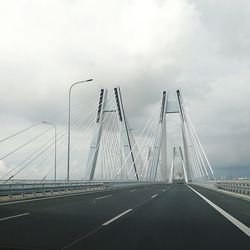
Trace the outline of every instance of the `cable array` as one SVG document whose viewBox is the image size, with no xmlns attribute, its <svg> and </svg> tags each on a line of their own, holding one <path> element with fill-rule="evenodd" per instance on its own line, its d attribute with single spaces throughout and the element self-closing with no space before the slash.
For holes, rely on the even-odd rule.
<svg viewBox="0 0 250 250">
<path fill-rule="evenodd" d="M 139 172 L 140 179 L 142 180 L 146 178 L 146 172 L 148 168 L 148 163 L 147 159 L 145 162 L 145 157 L 141 156 L 141 152 L 144 147 L 152 145 L 153 139 L 154 141 L 154 136 L 156 132 L 156 126 L 158 119 L 159 110 L 160 106 L 160 102 L 151 115 L 149 119 L 146 123 L 146 124 L 137 138 L 134 145 L 132 146 L 132 150 L 130 151 L 134 151 L 137 147 L 138 150 L 134 155 L 135 162 L 137 159 L 141 159 L 139 163 L 137 163 L 137 166 L 139 166 L 138 172 Z M 117 171 L 115 179 L 117 180 L 122 171 L 126 172 L 126 180 L 130 179 L 134 177 L 134 172 L 131 177 L 132 168 L 133 170 L 133 165 L 130 166 L 129 169 L 126 169 L 126 160 L 127 162 L 129 156 L 126 156 L 124 161 L 120 168 Z"/>
<path fill-rule="evenodd" d="M 54 144 L 55 142 L 54 137 L 49 138 L 44 144 L 43 141 L 48 137 L 46 133 L 52 130 L 52 126 L 41 133 L 39 133 L 23 144 L 17 147 L 9 152 L 5 155 L 0 158 L 0 160 L 4 160 L 11 161 L 11 158 L 15 157 L 15 153 L 18 153 L 21 149 L 25 149 L 27 146 L 31 147 L 31 151 L 26 152 L 26 156 L 18 162 L 10 167 L 2 174 L 1 179 L 7 181 L 13 180 L 17 178 L 26 180 L 32 178 L 34 174 L 39 173 L 38 179 L 42 174 L 42 179 L 46 179 L 48 177 L 48 173 L 47 169 L 51 170 L 50 173 L 54 168 L 51 157 L 54 155 Z M 95 104 L 95 107 L 86 107 L 82 114 L 77 120 L 73 121 L 72 120 L 71 129 L 79 131 L 81 132 L 75 136 L 80 138 L 88 128 L 93 123 L 97 108 Z M 63 127 L 57 134 L 57 141 L 56 141 L 58 150 L 57 154 L 58 154 L 57 166 L 59 169 L 63 167 L 62 158 L 65 158 L 65 146 L 67 138 L 67 128 Z M 38 129 L 38 125 L 42 125 L 42 122 L 38 122 L 5 138 L 0 141 L 4 142 L 12 138 L 13 139 L 22 134 L 24 136 L 28 136 L 30 130 L 33 134 L 35 128 Z M 74 105 L 71 109 L 79 108 L 79 105 Z M 95 103 L 92 99 L 91 104 Z M 46 175 L 42 173 L 46 171 Z"/>
<path fill-rule="evenodd" d="M 215 176 L 210 163 L 203 148 L 196 132 L 190 118 L 186 109 L 183 104 L 183 112 L 185 120 L 185 125 L 189 141 L 189 145 L 192 145 L 191 150 L 189 146 L 189 152 L 191 160 L 191 163 L 193 174 L 194 179 L 201 180 L 208 180 L 215 179 Z"/>
<path fill-rule="evenodd" d="M 139 134 L 134 138 L 133 132 L 130 128 L 125 113 L 121 116 L 121 110 L 122 102 L 119 103 L 117 95 L 113 94 L 105 98 L 105 107 L 102 111 L 102 116 L 101 120 L 98 124 L 102 129 L 100 139 L 95 147 L 95 153 L 98 153 L 95 169 L 94 180 L 106 180 L 123 181 L 136 180 L 138 176 L 140 181 L 151 181 L 164 179 L 161 172 L 158 167 L 156 168 L 154 163 L 160 164 L 160 160 L 154 158 L 155 146 L 155 141 L 159 136 L 161 129 L 167 129 L 161 127 L 159 117 L 162 108 L 161 101 L 156 105 L 145 125 Z M 55 136 L 51 137 L 52 126 L 41 131 L 41 126 L 45 126 L 44 122 L 38 122 L 31 125 L 0 140 L 0 143 L 5 143 L 21 136 L 30 137 L 23 143 L 18 145 L 2 156 L 0 156 L 0 161 L 12 162 L 2 174 L 1 178 L 5 183 L 11 181 L 20 179 L 25 180 L 38 179 L 42 182 L 53 177 L 55 147 L 55 142 L 57 146 L 57 151 L 56 166 L 60 176 L 65 176 L 67 161 L 67 129 L 65 125 L 68 117 L 64 117 L 58 130 L 56 143 Z M 100 103 L 97 107 L 95 100 L 91 100 L 82 110 L 82 105 L 76 105 L 72 106 L 71 132 L 71 143 L 70 147 L 71 155 L 71 170 L 76 179 L 80 175 L 84 179 L 88 179 L 91 165 L 86 166 L 87 158 L 87 150 L 89 146 L 91 138 L 95 138 L 98 132 L 96 129 L 97 122 L 96 117 L 100 110 Z M 183 132 L 187 140 L 186 151 L 185 151 L 190 158 L 190 165 L 188 170 L 191 177 L 196 180 L 206 180 L 215 179 L 214 173 L 189 116 L 181 100 L 179 104 L 182 118 Z M 127 143 L 124 143 L 124 132 L 129 140 L 129 152 Z M 23 157 L 17 161 L 10 160 L 19 154 Z M 183 166 L 188 162 L 184 157 Z M 125 125 L 126 131 L 121 131 L 125 129 L 121 124 Z M 149 169 L 152 165 L 156 169 Z M 66 111 L 61 113 L 63 117 Z M 34 133 L 31 137 L 29 133 Z M 89 164 L 94 159 L 90 159 Z"/>
</svg>

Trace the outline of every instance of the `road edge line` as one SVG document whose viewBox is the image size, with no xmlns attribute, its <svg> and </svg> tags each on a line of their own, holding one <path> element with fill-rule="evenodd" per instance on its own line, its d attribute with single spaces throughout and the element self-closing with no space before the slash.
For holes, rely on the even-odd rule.
<svg viewBox="0 0 250 250">
<path fill-rule="evenodd" d="M 188 185 L 186 186 L 188 187 L 200 197 L 216 210 L 232 223 L 237 227 L 243 232 L 250 237 L 250 228 L 248 227 L 237 219 L 228 213 L 211 201 L 194 189 Z"/>
</svg>

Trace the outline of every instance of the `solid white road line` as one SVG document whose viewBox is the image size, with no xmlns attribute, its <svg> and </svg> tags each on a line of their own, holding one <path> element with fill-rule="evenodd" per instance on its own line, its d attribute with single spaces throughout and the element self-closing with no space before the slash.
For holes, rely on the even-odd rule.
<svg viewBox="0 0 250 250">
<path fill-rule="evenodd" d="M 104 196 L 96 198 L 96 200 L 104 199 L 112 196 L 113 195 L 107 195 L 105 196 Z"/>
<path fill-rule="evenodd" d="M 242 231 L 250 237 L 250 228 L 248 227 L 238 220 L 222 209 L 211 201 L 209 200 L 201 194 L 192 188 L 193 187 L 188 186 L 189 188 L 199 196 L 210 205 L 221 214 L 231 222 Z"/>
<path fill-rule="evenodd" d="M 102 224 L 103 226 L 107 226 L 108 225 L 119 218 L 123 216 L 131 211 L 132 211 L 132 209 L 128 209 L 128 210 L 122 213 L 108 221 Z"/>
<path fill-rule="evenodd" d="M 156 194 L 152 196 L 151 199 L 152 199 L 158 196 L 158 194 Z"/>
<path fill-rule="evenodd" d="M 138 190 L 130 190 L 130 192 L 134 192 Z"/>
<path fill-rule="evenodd" d="M 24 214 L 20 214 L 16 215 L 3 218 L 0 218 L 0 221 L 4 221 L 10 219 L 19 217 L 28 215 L 31 213 L 22 213 Z"/>
</svg>

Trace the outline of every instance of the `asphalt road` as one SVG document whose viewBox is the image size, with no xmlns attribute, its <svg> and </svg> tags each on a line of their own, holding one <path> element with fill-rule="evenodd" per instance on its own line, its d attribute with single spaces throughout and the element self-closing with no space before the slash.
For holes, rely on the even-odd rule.
<svg viewBox="0 0 250 250">
<path fill-rule="evenodd" d="M 106 249 L 110 250 L 117 249 L 168 249 L 172 250 L 179 249 L 235 249 L 240 250 L 250 249 L 250 238 L 211 206 L 185 185 L 181 184 L 174 185 L 155 185 L 143 187 L 138 187 L 109 191 L 78 195 L 67 197 L 0 205 L 0 249 L 86 249 L 101 250 Z M 228 212 L 234 216 L 240 214 L 237 218 L 247 226 L 249 222 L 250 204 L 235 198 L 231 201 L 238 200 L 231 207 L 227 199 L 219 199 L 214 192 L 206 194 L 204 190 L 194 187 L 198 191 L 224 209 L 229 206 Z"/>
</svg>

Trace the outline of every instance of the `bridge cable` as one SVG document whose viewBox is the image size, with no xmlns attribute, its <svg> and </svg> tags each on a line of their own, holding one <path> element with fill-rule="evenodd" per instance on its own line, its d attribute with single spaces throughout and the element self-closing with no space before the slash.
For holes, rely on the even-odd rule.
<svg viewBox="0 0 250 250">
<path fill-rule="evenodd" d="M 38 149 L 37 149 L 30 155 L 21 162 L 16 166 L 12 169 L 3 175 L 1 178 L 2 179 L 4 178 L 12 172 L 14 171 L 26 161 L 30 158 L 35 154 L 38 152 L 50 142 L 55 139 L 54 138 L 54 137 L 47 142 L 41 146 L 40 145 Z"/>
<path fill-rule="evenodd" d="M 10 155 L 14 153 L 20 149 L 27 145 L 41 136 L 46 133 L 53 128 L 50 128 L 45 131 L 36 136 L 27 142 L 17 148 L 4 156 L 0 158 L 0 160 L 2 160 L 9 156 Z"/>
<path fill-rule="evenodd" d="M 142 145 L 140 150 L 146 146 L 155 144 L 154 143 L 154 135 L 153 137 L 154 132 L 153 131 L 155 130 L 155 126 L 157 126 L 157 121 L 155 125 L 154 124 L 150 135 L 147 135 L 147 140 L 144 144 L 145 146 L 143 146 Z M 141 176 L 143 176 L 145 172 L 145 174 L 144 178 L 146 179 L 146 175 L 149 167 L 149 161 L 151 157 L 151 156 L 148 151 L 148 155 L 147 159 L 148 157 L 147 161 L 148 160 L 147 164 L 143 164 L 146 166 L 143 166 L 141 174 Z M 145 151 L 142 156 L 143 158 L 144 160 L 147 152 Z M 152 146 L 151 146 L 152 149 L 154 147 Z M 149 149 L 150 150 L 150 146 Z"/>
<path fill-rule="evenodd" d="M 114 104 L 115 96 L 111 99 L 113 100 L 110 100 L 109 105 L 108 103 L 105 107 L 106 110 L 111 104 Z M 90 166 L 88 165 L 87 165 L 83 174 L 82 180 L 83 179 L 84 179 L 86 174 L 88 171 Z M 103 125 L 107 118 L 107 117 L 105 114 L 104 117 L 101 122 L 100 125 L 101 126 Z M 95 150 L 96 152 L 98 148 L 99 148 L 101 140 L 100 140 L 98 144 L 97 146 L 96 144 L 96 148 Z M 92 136 L 92 137 L 96 136 L 97 132 L 96 130 L 95 132 Z M 92 157 L 90 160 L 91 161 L 93 159 L 94 155 L 94 153 Z"/>
<path fill-rule="evenodd" d="M 103 146 L 105 153 L 106 158 L 107 156 L 107 163 L 106 167 L 108 176 L 107 179 L 111 179 L 111 169 L 110 171 L 112 164 L 110 149 L 111 145 L 110 144 L 110 132 L 108 131 L 109 129 L 106 124 L 106 126 L 103 132 Z M 109 113 L 106 115 L 109 116 L 111 127 L 113 122 L 112 119 L 112 115 Z"/>
<path fill-rule="evenodd" d="M 112 153 L 112 143 L 111 138 L 112 140 L 112 134 L 114 126 L 114 117 L 112 113 L 109 114 L 112 119 L 111 118 L 110 128 L 108 127 L 106 127 L 106 134 L 104 138 L 106 139 L 107 146 L 106 147 L 107 154 L 107 158 L 109 162 L 109 164 L 107 165 L 109 176 L 110 174 L 109 179 L 111 179 L 111 173 L 116 156 L 116 155 Z"/>
<path fill-rule="evenodd" d="M 96 148 L 97 151 L 98 147 L 101 152 L 102 152 L 101 157 L 104 157 L 104 170 L 108 170 L 107 169 L 110 164 L 110 160 L 109 153 L 107 150 L 108 146 L 107 145 L 107 128 L 111 122 L 111 116 L 106 114 L 106 117 L 104 117 L 103 122 L 103 127 L 102 136 Z M 103 171 L 108 174 L 108 172 L 106 171 Z M 96 169 L 98 169 L 97 167 L 96 165 Z"/>
<path fill-rule="evenodd" d="M 24 132 L 41 124 L 42 124 L 42 122 L 39 122 L 35 123 L 32 125 L 17 132 L 5 138 L 0 140 L 0 143 L 12 138 Z M 47 120 L 52 120 L 50 119 L 60 116 L 58 115 L 62 115 L 62 112 L 58 113 L 56 116 L 54 116 L 51 117 Z M 63 110 L 63 114 L 64 113 L 68 111 L 68 108 L 66 108 L 64 112 Z M 72 105 L 71 108 L 71 109 L 74 108 L 75 105 Z M 79 103 L 77 104 L 76 105 L 77 105 L 81 104 Z M 93 103 L 93 100 L 92 101 Z"/>
<path fill-rule="evenodd" d="M 210 163 L 206 155 L 204 150 L 198 137 L 193 125 L 189 116 L 186 110 L 184 110 L 185 113 L 188 121 L 189 121 L 191 128 L 192 129 L 197 140 L 198 144 L 200 147 L 206 161 L 213 176 L 215 179 L 215 176 Z"/>
<path fill-rule="evenodd" d="M 212 174 L 214 178 L 214 174 L 210 164 L 207 158 L 203 148 L 195 131 L 191 121 L 186 111 L 184 110 L 186 116 L 189 123 L 189 125 L 194 135 L 194 139 L 195 137 L 197 144 L 198 142 L 198 148 L 200 148 L 204 157 L 204 158 L 207 163 L 211 173 L 212 173 Z M 204 165 L 205 171 L 206 169 L 206 174 L 209 176 L 205 166 L 205 164 L 203 160 L 203 158 L 202 160 Z M 201 153 L 198 151 L 200 155 L 200 156 L 202 159 Z"/>
<path fill-rule="evenodd" d="M 141 133 L 141 136 L 139 136 L 133 148 L 135 147 L 135 145 L 139 143 L 139 140 L 142 135 L 143 135 L 146 128 L 147 127 L 149 126 L 150 127 L 148 131 L 149 132 L 151 128 L 151 127 L 154 122 L 151 124 L 151 122 L 155 120 L 152 119 L 155 119 L 154 116 L 156 112 L 154 112 L 150 118 L 149 121 L 145 127 L 143 133 Z M 144 138 L 146 138 L 145 135 Z M 126 178 L 128 176 L 127 174 Z"/>
<path fill-rule="evenodd" d="M 158 108 L 160 104 L 160 101 L 159 104 L 158 104 L 156 109 L 154 110 L 145 126 L 144 127 L 141 133 L 138 138 L 139 139 L 142 135 L 146 129 L 151 120 Z M 117 179 L 118 175 L 119 175 L 121 170 L 124 166 L 129 157 L 129 153 L 128 155 L 125 159 L 122 165 L 119 169 L 118 171 L 115 179 Z M 132 151 L 135 146 L 137 145 L 138 141 L 137 139 L 137 141 L 133 147 L 132 148 L 130 152 L 130 155 Z"/>
<path fill-rule="evenodd" d="M 21 165 L 27 160 L 33 156 L 35 154 L 41 150 L 39 149 L 41 149 L 51 142 L 52 141 L 54 141 L 54 137 L 52 138 L 48 141 L 48 142 L 44 144 L 36 150 L 30 155 L 26 158 L 20 163 L 15 167 L 7 173 L 2 176 L 1 178 L 3 178 L 16 169 Z M 63 135 L 63 136 L 66 135 L 67 131 L 67 129 L 66 129 L 64 134 Z M 63 137 L 58 137 L 57 141 L 61 139 Z M 71 126 L 73 127 L 76 125 Z M 51 127 L 49 130 L 52 129 Z"/>
<path fill-rule="evenodd" d="M 36 159 L 43 153 L 47 150 L 52 146 L 55 144 L 53 143 L 47 147 L 34 158 L 29 162 L 26 164 L 19 170 L 7 180 L 6 181 L 5 183 L 9 181 L 19 173 L 23 170 L 31 163 Z"/>
<path fill-rule="evenodd" d="M 119 139 L 117 134 L 118 128 L 118 122 L 116 118 L 114 122 L 114 128 L 110 130 L 113 131 L 113 135 L 111 143 L 112 151 L 113 151 L 113 155 L 115 155 L 115 163 L 112 170 L 112 180 L 115 176 L 115 174 L 117 166 L 119 166 L 121 157 L 121 144 L 119 143 Z"/>
<path fill-rule="evenodd" d="M 140 152 L 143 146 L 144 146 L 144 141 L 145 143 L 146 138 L 150 138 L 153 135 L 155 135 L 158 127 L 157 126 L 159 121 L 158 118 L 158 114 L 156 114 L 156 116 L 149 128 L 147 133 L 145 137 L 144 135 L 143 143 L 142 141 L 141 146 L 135 158 L 135 160 L 137 159 L 140 154 Z M 131 165 L 129 169 L 129 171 L 127 175 L 127 179 L 128 178 L 131 171 L 133 167 L 133 165 Z M 150 137 L 149 135 L 150 133 Z"/>
<path fill-rule="evenodd" d="M 141 146 L 140 151 L 143 150 L 141 149 L 147 145 L 153 145 L 154 143 L 154 142 L 158 128 L 157 126 L 159 123 L 157 122 L 159 122 L 158 118 L 158 114 L 156 112 L 156 117 L 154 119 L 153 124 L 152 122 L 151 126 L 148 131 L 149 133 L 146 134 L 145 138 L 147 138 L 147 139 L 146 143 L 144 140 Z M 149 161 L 146 167 L 148 170 L 149 166 Z M 151 146 L 152 148 L 154 147 L 152 146 Z M 145 156 L 145 151 L 144 154 Z M 151 155 L 150 156 L 151 158 Z"/>
<path fill-rule="evenodd" d="M 33 156 L 35 154 L 41 150 L 39 149 L 41 149 L 51 142 L 52 140 L 54 143 L 54 137 L 52 138 L 46 143 L 40 147 L 36 150 L 24 160 L 20 163 L 13 169 L 11 170 L 6 174 L 1 178 L 3 178 L 16 169 L 21 165 L 27 160 Z M 62 134 L 62 136 L 59 136 L 57 139 L 58 142 L 61 138 L 62 140 L 62 137 L 66 135 L 67 131 L 67 129 L 59 133 L 59 135 Z M 75 124 L 73 122 L 72 128 L 78 126 L 78 124 L 76 124 L 80 121 L 76 121 Z M 78 119 L 80 120 L 86 116 L 86 113 L 82 118 Z M 51 127 L 49 130 L 52 129 Z"/>
<path fill-rule="evenodd" d="M 113 98 L 108 102 L 110 103 L 106 104 L 105 109 L 106 109 L 112 105 L 114 105 L 115 96 L 113 96 Z M 84 179 L 85 176 L 89 169 L 89 165 L 87 165 L 83 174 L 82 180 L 83 179 Z M 104 123 L 107 119 L 107 115 L 104 115 L 104 113 L 103 113 L 104 117 L 101 122 L 100 125 L 101 126 L 103 126 Z M 96 147 L 95 151 L 97 151 L 97 150 L 100 146 L 102 138 L 101 139 Z M 93 137 L 97 135 L 97 131 L 95 131 L 95 133 L 91 136 Z M 94 156 L 94 153 L 91 160 L 90 158 L 91 162 Z"/>
<path fill-rule="evenodd" d="M 194 137 L 193 132 L 192 130 L 191 132 L 190 124 L 188 124 L 188 130 L 189 130 L 192 143 L 193 144 L 196 157 L 198 165 L 199 168 L 201 173 L 202 173 L 203 178 L 205 178 L 205 175 L 203 169 L 205 169 L 205 164 L 199 151 L 199 149 L 197 145 L 197 143 Z M 208 176 L 207 170 L 206 173 Z"/>
<path fill-rule="evenodd" d="M 2 178 L 3 178 L 9 174 L 10 173 L 14 171 L 21 165 L 35 154 L 47 144 L 51 142 L 50 141 L 54 140 L 54 138 L 53 138 L 46 143 L 36 150 L 30 155 L 26 158 L 24 160 L 11 170 L 2 176 Z M 14 136 L 35 126 L 42 123 L 43 122 L 38 122 L 40 123 L 35 124 L 30 127 L 18 132 L 19 133 L 12 134 L 14 135 L 7 137 L 9 138 L 5 138 L 5 140 Z M 79 120 L 79 121 L 76 121 L 76 124 L 74 124 L 73 123 L 72 128 L 76 126 L 75 125 L 77 125 L 77 123 L 86 116 L 88 115 L 84 114 L 84 116 L 80 119 Z M 12 153 L 13 153 L 19 149 L 23 146 L 26 146 L 24 145 L 23 145 L 19 148 L 18 148 L 9 154 L 4 157 L 6 157 Z M 65 131 L 66 133 L 64 134 L 65 136 L 67 132 L 67 128 Z M 93 110 L 89 110 L 89 114 L 91 111 Z M 62 139 L 60 138 L 56 140 Z M 51 127 L 49 130 L 52 129 Z M 35 138 L 32 139 L 35 140 Z M 30 143 L 32 141 L 31 139 Z"/>
<path fill-rule="evenodd" d="M 0 140 L 0 143 L 5 141 L 9 139 L 22 133 L 26 131 L 39 125 L 40 124 L 42 123 L 40 122 L 38 123 L 36 123 L 31 126 L 26 128 L 11 135 L 5 138 Z"/>
<path fill-rule="evenodd" d="M 74 128 L 82 126 L 84 124 L 80 124 L 85 121 L 84 117 L 85 118 L 87 119 L 88 116 L 91 115 L 96 112 L 97 108 L 95 106 L 95 108 L 90 110 L 82 116 L 83 117 L 77 120 L 74 125 L 70 127 L 73 128 Z M 78 136 L 78 141 L 72 145 L 71 146 L 71 150 L 76 147 L 78 143 L 79 143 L 81 138 L 85 133 L 85 131 L 91 127 L 94 122 L 94 121 L 91 120 L 89 118 L 88 121 L 88 123 L 83 126 L 85 127 L 82 127 L 80 136 Z M 61 161 L 65 158 L 65 154 L 64 154 L 58 159 L 57 160 L 57 166 L 60 166 Z M 39 165 L 46 160 L 46 158 L 54 152 L 52 151 L 51 153 L 47 155 L 43 161 L 38 164 L 37 168 L 41 166 Z M 63 138 L 65 139 L 61 141 L 58 146 L 59 146 L 63 143 L 66 138 Z M 54 166 L 49 170 L 48 174 L 49 173 L 53 170 Z M 63 136 L 67 134 L 67 130 L 66 128 L 65 133 Z M 48 177 L 46 176 L 42 179 L 44 180 Z"/>
</svg>

